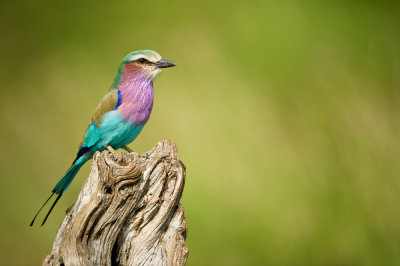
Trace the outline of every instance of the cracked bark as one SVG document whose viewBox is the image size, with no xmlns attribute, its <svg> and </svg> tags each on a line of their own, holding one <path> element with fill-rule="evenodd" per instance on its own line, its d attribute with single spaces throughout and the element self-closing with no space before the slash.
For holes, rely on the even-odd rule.
<svg viewBox="0 0 400 266">
<path fill-rule="evenodd" d="M 178 157 L 176 146 L 170 140 L 162 140 L 152 150 L 143 155 L 132 153 L 117 153 L 117 158 L 107 150 L 94 154 L 91 172 L 84 185 L 75 204 L 67 210 L 67 214 L 58 231 L 51 254 L 44 259 L 43 265 L 184 265 L 188 255 L 188 250 L 185 242 L 187 230 L 183 207 L 179 202 L 183 191 L 185 179 L 185 167 Z"/>
</svg>

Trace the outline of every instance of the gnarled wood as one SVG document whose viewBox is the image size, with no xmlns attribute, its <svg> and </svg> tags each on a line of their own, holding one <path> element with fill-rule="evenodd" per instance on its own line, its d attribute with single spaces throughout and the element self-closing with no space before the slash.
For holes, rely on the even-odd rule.
<svg viewBox="0 0 400 266">
<path fill-rule="evenodd" d="M 67 210 L 67 214 L 58 231 L 52 252 L 45 259 L 42 265 L 184 265 L 188 255 L 188 250 L 185 243 L 187 227 L 183 208 L 179 202 L 183 191 L 185 178 L 185 166 L 179 159 L 175 145 L 167 139 L 159 142 L 153 149 L 144 155 L 122 153 L 118 153 L 116 157 L 108 151 L 98 152 L 94 155 L 91 172 L 83 187 L 75 204 Z"/>
</svg>

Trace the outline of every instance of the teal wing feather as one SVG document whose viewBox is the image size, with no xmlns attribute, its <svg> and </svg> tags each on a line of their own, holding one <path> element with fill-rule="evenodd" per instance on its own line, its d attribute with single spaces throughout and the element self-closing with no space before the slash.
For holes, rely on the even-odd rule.
<svg viewBox="0 0 400 266">
<path fill-rule="evenodd" d="M 107 94 L 106 94 L 100 102 L 95 111 L 93 115 L 92 120 L 85 134 L 80 146 L 78 150 L 77 156 L 74 162 L 80 158 L 84 154 L 100 140 L 100 132 L 98 127 L 100 124 L 101 120 L 105 114 L 113 110 L 116 110 L 121 103 L 121 94 L 119 90 L 112 90 Z"/>
</svg>

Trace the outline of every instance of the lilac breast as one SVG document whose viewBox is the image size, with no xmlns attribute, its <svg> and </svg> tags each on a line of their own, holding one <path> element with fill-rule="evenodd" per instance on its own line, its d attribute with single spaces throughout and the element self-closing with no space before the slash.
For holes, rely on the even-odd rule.
<svg viewBox="0 0 400 266">
<path fill-rule="evenodd" d="M 139 70 L 133 71 L 132 70 L 127 73 L 125 72 L 121 79 L 118 87 L 121 92 L 122 102 L 118 109 L 122 115 L 124 119 L 129 121 L 132 124 L 140 125 L 144 125 L 148 120 L 152 111 L 154 94 L 152 81 L 148 78 L 146 74 Z"/>
</svg>

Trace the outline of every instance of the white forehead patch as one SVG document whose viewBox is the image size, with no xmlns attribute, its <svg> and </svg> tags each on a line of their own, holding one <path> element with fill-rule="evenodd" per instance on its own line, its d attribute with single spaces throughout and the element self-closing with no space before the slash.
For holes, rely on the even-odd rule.
<svg viewBox="0 0 400 266">
<path fill-rule="evenodd" d="M 134 55 L 128 60 L 131 61 L 135 61 L 141 58 L 143 58 L 147 60 L 152 63 L 155 63 L 161 60 L 162 59 L 160 55 L 154 52 L 150 53 L 143 53 Z"/>
</svg>

